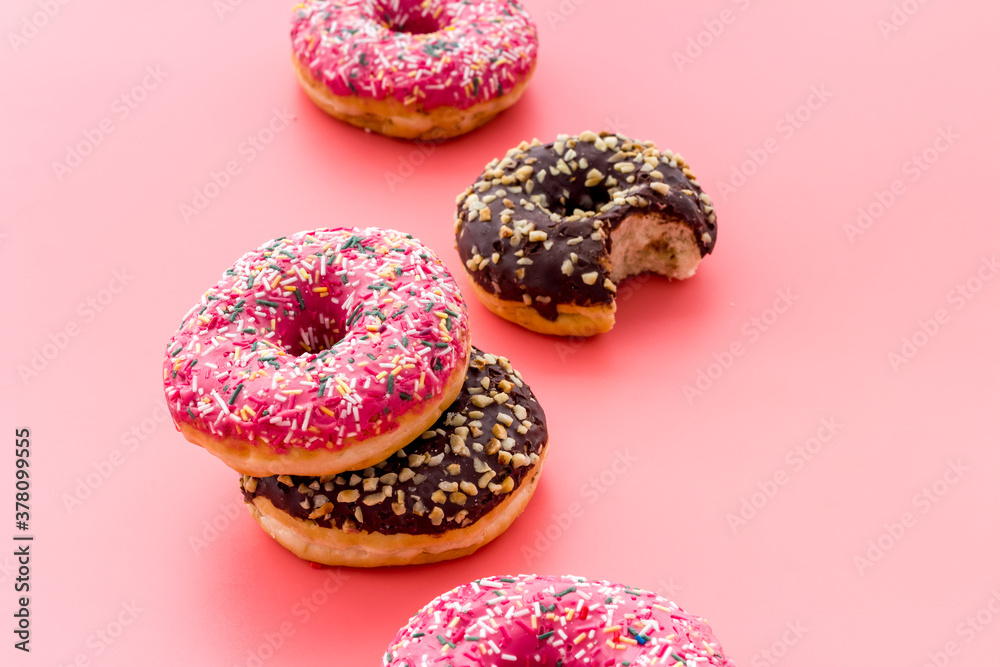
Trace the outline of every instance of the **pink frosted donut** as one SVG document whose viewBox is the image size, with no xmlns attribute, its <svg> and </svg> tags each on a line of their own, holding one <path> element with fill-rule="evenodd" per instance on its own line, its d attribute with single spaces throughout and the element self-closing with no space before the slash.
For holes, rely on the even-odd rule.
<svg viewBox="0 0 1000 667">
<path fill-rule="evenodd" d="M 295 7 L 292 27 L 293 61 L 302 87 L 324 111 L 347 122 L 391 136 L 413 139 L 441 139 L 459 135 L 483 124 L 518 100 L 534 70 L 538 47 L 536 27 L 518 0 L 311 0 Z"/>
<path fill-rule="evenodd" d="M 277 474 L 320 475 L 363 468 L 386 458 L 425 431 L 460 392 L 468 365 L 470 342 L 466 306 L 450 273 L 433 252 L 409 235 L 388 229 L 318 229 L 272 240 L 240 258 L 188 314 L 167 346 L 163 375 L 167 402 L 177 428 L 191 441 L 202 446 L 241 473 L 259 476 Z"/>
<path fill-rule="evenodd" d="M 683 611 L 676 604 L 650 592 L 610 583 L 568 576 L 522 575 L 514 577 L 488 577 L 460 586 L 430 602 L 398 632 L 383 659 L 384 667 L 527 667 L 532 666 L 593 667 L 662 665 L 666 667 L 736 667 L 725 655 L 707 622 Z"/>
</svg>

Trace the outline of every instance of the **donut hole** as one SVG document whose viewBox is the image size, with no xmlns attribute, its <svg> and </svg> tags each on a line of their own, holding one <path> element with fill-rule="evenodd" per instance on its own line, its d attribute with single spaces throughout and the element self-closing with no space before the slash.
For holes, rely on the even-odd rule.
<svg viewBox="0 0 1000 667">
<path fill-rule="evenodd" d="M 325 350 L 331 349 L 346 336 L 341 327 L 332 319 L 322 314 L 314 315 L 310 313 L 304 313 L 295 318 L 289 318 L 284 327 L 279 327 L 276 331 L 279 343 L 288 354 L 298 356 L 317 354 Z"/>
<path fill-rule="evenodd" d="M 691 228 L 678 221 L 662 215 L 647 213 L 639 213 L 626 216 L 611 233 L 611 280 L 616 283 L 630 276 L 651 272 L 674 279 L 684 279 L 693 276 L 701 259 L 701 253 Z"/>
<path fill-rule="evenodd" d="M 419 0 L 375 0 L 375 13 L 383 26 L 397 33 L 416 35 L 433 33 L 443 29 L 449 24 L 440 2 L 434 2 L 426 3 Z"/>
<path fill-rule="evenodd" d="M 548 206 L 548 211 L 564 217 L 580 212 L 595 213 L 605 204 L 611 201 L 610 192 L 605 188 L 587 188 L 577 192 L 572 192 L 564 189 L 562 195 Z"/>
</svg>

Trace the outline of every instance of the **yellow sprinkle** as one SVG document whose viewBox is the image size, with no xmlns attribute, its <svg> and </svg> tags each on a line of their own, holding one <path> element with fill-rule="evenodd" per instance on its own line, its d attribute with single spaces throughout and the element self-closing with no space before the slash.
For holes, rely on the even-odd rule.
<svg viewBox="0 0 1000 667">
<path fill-rule="evenodd" d="M 320 406 L 319 408 L 323 413 L 332 418 L 336 418 L 336 414 L 325 406 Z"/>
<path fill-rule="evenodd" d="M 617 632 L 621 630 L 622 629 L 620 625 L 617 625 L 613 626 L 605 627 L 603 630 L 604 633 L 608 633 Z"/>
<path fill-rule="evenodd" d="M 398 366 L 391 371 L 391 375 L 396 376 L 397 376 L 402 372 L 403 368 Z"/>
<path fill-rule="evenodd" d="M 381 371 L 377 376 L 376 374 L 376 379 L 379 380 L 383 379 L 383 378 L 389 374 L 385 371 Z"/>
<path fill-rule="evenodd" d="M 574 645 L 578 645 L 579 644 L 586 638 L 587 634 L 586 632 L 581 632 L 573 641 Z"/>
</svg>

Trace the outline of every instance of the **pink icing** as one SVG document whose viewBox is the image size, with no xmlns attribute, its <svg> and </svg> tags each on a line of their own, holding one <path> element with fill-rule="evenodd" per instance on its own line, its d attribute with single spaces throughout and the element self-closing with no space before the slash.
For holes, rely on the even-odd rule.
<svg viewBox="0 0 1000 667">
<path fill-rule="evenodd" d="M 278 452 L 292 447 L 340 449 L 348 438 L 360 440 L 391 430 L 397 417 L 416 408 L 425 398 L 439 396 L 451 375 L 466 362 L 469 340 L 466 305 L 450 273 L 432 251 L 408 235 L 388 229 L 322 229 L 273 240 L 242 257 L 186 316 L 167 347 L 164 369 L 165 394 L 174 420 L 220 437 L 234 437 L 267 444 Z"/>
<path fill-rule="evenodd" d="M 291 34 L 294 53 L 311 74 L 337 95 L 370 97 L 379 100 L 392 97 L 400 102 L 430 110 L 444 105 L 466 109 L 477 103 L 498 98 L 509 91 L 529 73 L 538 54 L 537 30 L 527 13 L 516 0 L 314 0 L 295 7 Z"/>
<path fill-rule="evenodd" d="M 489 577 L 460 586 L 430 602 L 398 632 L 383 659 L 384 667 L 523 667 L 534 666 L 593 667 L 662 665 L 668 667 L 736 667 L 725 655 L 707 622 L 683 611 L 676 604 L 647 591 L 570 576 L 521 575 L 516 577 Z"/>
</svg>

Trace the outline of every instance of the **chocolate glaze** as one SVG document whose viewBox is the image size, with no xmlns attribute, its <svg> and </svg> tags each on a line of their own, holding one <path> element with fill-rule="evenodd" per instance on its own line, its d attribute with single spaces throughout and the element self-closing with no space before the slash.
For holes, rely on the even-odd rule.
<svg viewBox="0 0 1000 667">
<path fill-rule="evenodd" d="M 620 134 L 585 132 L 575 137 L 560 135 L 554 143 L 523 142 L 503 158 L 491 161 L 474 184 L 458 197 L 456 219 L 457 249 L 475 283 L 501 299 L 529 303 L 546 319 L 556 320 L 558 304 L 595 305 L 613 303 L 615 287 L 610 278 L 611 232 L 631 213 L 653 213 L 690 227 L 703 257 L 711 252 L 716 240 L 717 225 L 713 206 L 682 157 L 669 151 L 660 152 L 653 144 L 636 142 Z"/>
<path fill-rule="evenodd" d="M 531 474 L 549 440 L 544 413 L 527 386 L 506 359 L 474 349 L 462 394 L 426 433 L 386 460 L 364 470 L 317 477 L 295 476 L 241 477 L 241 487 L 247 503 L 257 496 L 267 497 L 274 506 L 298 518 L 315 521 L 319 526 L 340 528 L 348 532 L 376 532 L 386 534 L 436 534 L 472 524 L 495 507 Z M 500 396 L 500 404 L 494 399 L 482 407 L 475 403 Z"/>
</svg>

